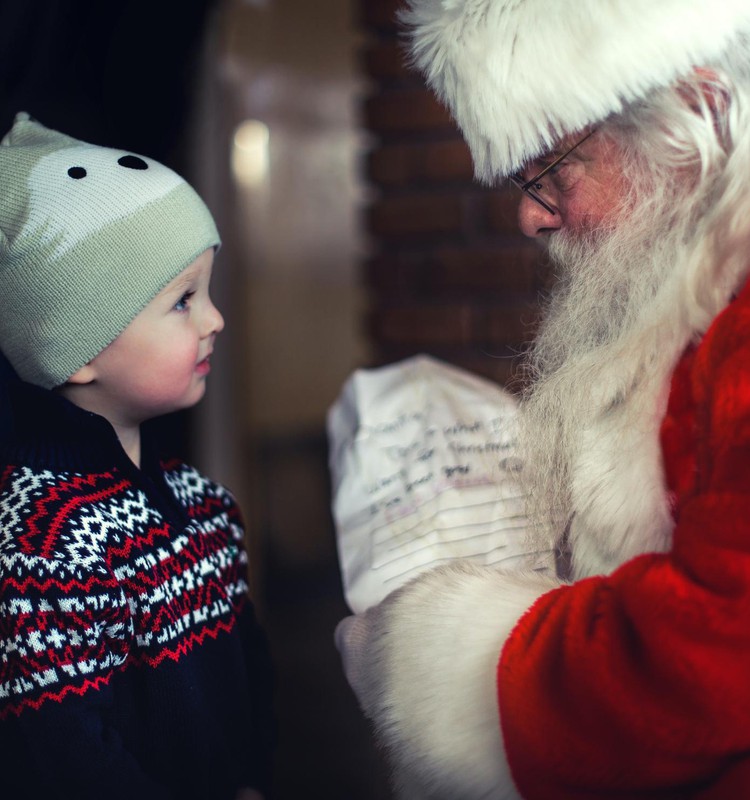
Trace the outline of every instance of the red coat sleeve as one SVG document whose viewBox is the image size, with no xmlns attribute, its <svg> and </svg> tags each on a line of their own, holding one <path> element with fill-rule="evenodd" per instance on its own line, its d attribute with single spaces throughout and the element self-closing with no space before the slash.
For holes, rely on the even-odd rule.
<svg viewBox="0 0 750 800">
<path fill-rule="evenodd" d="M 608 577 L 587 579 L 543 595 L 524 616 L 505 645 L 498 668 L 498 688 L 504 743 L 514 779 L 523 797 L 562 800 L 606 798 L 737 798 L 750 796 L 750 286 L 714 322 L 699 346 L 676 373 L 662 439 L 667 464 L 677 459 L 683 467 L 667 477 L 677 496 L 673 550 L 668 554 L 638 556 Z"/>
</svg>

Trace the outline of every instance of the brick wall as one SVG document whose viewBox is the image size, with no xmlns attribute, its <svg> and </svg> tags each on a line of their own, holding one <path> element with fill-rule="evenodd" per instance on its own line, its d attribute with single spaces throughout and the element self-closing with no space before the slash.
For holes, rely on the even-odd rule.
<svg viewBox="0 0 750 800">
<path fill-rule="evenodd" d="M 363 271 L 370 298 L 368 328 L 378 364 L 393 361 L 423 351 L 506 384 L 513 384 L 520 349 L 533 335 L 538 290 L 544 277 L 536 248 L 517 232 L 515 219 L 518 197 L 508 187 L 489 189 L 474 182 L 470 154 L 449 115 L 406 63 L 394 16 L 402 0 L 358 0 L 360 25 L 366 36 L 361 55 L 362 69 L 369 82 L 362 110 L 362 123 L 371 136 L 372 143 L 365 169 L 373 194 L 365 213 L 371 246 Z"/>
</svg>

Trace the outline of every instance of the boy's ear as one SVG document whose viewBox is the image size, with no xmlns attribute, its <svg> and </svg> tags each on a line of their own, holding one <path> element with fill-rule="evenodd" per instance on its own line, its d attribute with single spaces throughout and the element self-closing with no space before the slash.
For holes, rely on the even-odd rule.
<svg viewBox="0 0 750 800">
<path fill-rule="evenodd" d="M 92 383 L 97 375 L 93 362 L 93 361 L 86 364 L 75 372 L 67 379 L 66 384 L 71 385 L 84 385 Z"/>
</svg>

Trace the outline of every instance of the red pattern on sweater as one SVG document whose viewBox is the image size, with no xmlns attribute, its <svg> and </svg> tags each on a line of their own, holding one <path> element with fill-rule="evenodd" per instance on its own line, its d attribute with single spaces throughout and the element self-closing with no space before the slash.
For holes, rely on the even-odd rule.
<svg viewBox="0 0 750 800">
<path fill-rule="evenodd" d="M 231 631 L 246 601 L 246 555 L 242 545 L 243 531 L 235 502 L 225 490 L 177 461 L 163 474 L 191 525 L 183 527 L 163 517 L 140 489 L 116 470 L 89 474 L 34 473 L 24 468 L 6 470 L 0 493 L 10 523 L 0 539 L 0 720 L 72 694 L 81 696 L 108 684 L 115 671 L 142 665 L 156 667 L 166 660 L 176 661 L 206 640 Z M 23 532 L 14 536 L 14 526 Z"/>
</svg>

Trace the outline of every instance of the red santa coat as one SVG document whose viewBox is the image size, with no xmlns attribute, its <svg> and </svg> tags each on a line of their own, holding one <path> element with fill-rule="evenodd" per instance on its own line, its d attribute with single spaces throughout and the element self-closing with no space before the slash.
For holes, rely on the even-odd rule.
<svg viewBox="0 0 750 800">
<path fill-rule="evenodd" d="M 523 798 L 566 800 L 606 798 L 690 798 L 734 800 L 750 796 L 750 285 L 718 316 L 698 347 L 685 354 L 673 377 L 668 410 L 660 431 L 667 483 L 674 499 L 675 527 L 671 552 L 638 556 L 606 577 L 589 578 L 542 595 L 520 620 L 503 647 L 497 673 L 502 734 L 512 777 Z"/>
<path fill-rule="evenodd" d="M 347 676 L 390 757 L 397 795 L 404 800 L 575 800 L 670 798 L 740 800 L 750 796 L 750 284 L 713 322 L 700 344 L 685 355 L 674 372 L 667 412 L 660 427 L 664 474 L 673 502 L 675 524 L 670 552 L 637 555 L 604 577 L 585 578 L 569 585 L 537 573 L 507 572 L 458 561 L 425 573 L 364 614 L 350 619 L 338 636 Z M 654 491 L 650 471 L 638 490 L 627 489 L 623 500 L 634 512 L 633 491 Z"/>
</svg>

